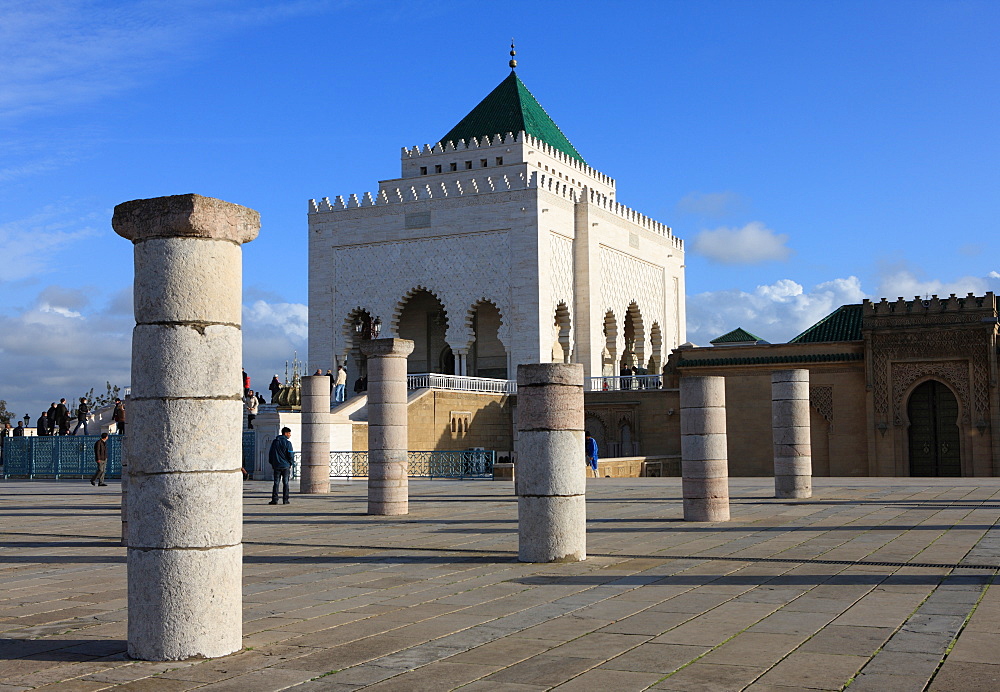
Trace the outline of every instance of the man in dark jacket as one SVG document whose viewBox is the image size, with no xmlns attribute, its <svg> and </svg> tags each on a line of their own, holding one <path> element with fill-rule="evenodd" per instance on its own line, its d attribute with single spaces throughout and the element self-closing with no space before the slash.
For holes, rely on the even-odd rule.
<svg viewBox="0 0 1000 692">
<path fill-rule="evenodd" d="M 50 429 L 47 411 L 43 411 L 38 419 L 36 428 L 38 436 L 46 436 L 50 435 Z"/>
<path fill-rule="evenodd" d="M 95 442 L 94 447 L 95 462 L 97 466 L 97 470 L 90 480 L 91 485 L 105 486 L 108 485 L 104 482 L 107 462 L 107 447 L 108 433 L 102 432 L 99 440 Z"/>
<path fill-rule="evenodd" d="M 291 429 L 287 427 L 283 427 L 280 435 L 273 440 L 269 450 L 269 462 L 273 470 L 273 477 L 272 498 L 268 504 L 273 505 L 278 504 L 279 481 L 283 484 L 283 504 L 289 504 L 289 479 L 294 456 L 293 447 L 290 441 Z"/>
<path fill-rule="evenodd" d="M 88 435 L 88 420 L 90 408 L 85 397 L 81 397 L 79 405 L 77 409 L 77 424 L 73 431 L 73 435 L 76 435 L 81 425 L 83 426 L 84 431 L 84 435 Z"/>
<path fill-rule="evenodd" d="M 65 398 L 61 398 L 59 403 L 56 407 L 56 415 L 54 425 L 58 424 L 59 430 L 59 435 L 64 436 L 68 434 L 70 421 L 69 412 L 67 407 Z"/>
<path fill-rule="evenodd" d="M 270 403 L 273 404 L 277 403 L 277 397 L 282 387 L 277 374 L 275 374 L 268 388 L 270 392 Z"/>
<path fill-rule="evenodd" d="M 125 430 L 125 420 L 126 420 L 124 404 L 120 399 L 116 398 L 112 417 L 116 424 L 116 434 L 124 435 Z"/>
<path fill-rule="evenodd" d="M 58 434 L 57 406 L 55 402 L 52 402 L 47 412 L 47 418 L 50 436 Z"/>
</svg>

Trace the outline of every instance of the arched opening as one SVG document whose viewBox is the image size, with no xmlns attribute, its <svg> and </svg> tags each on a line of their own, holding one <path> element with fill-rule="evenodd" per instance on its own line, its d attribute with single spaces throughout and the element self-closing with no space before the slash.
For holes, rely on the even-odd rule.
<svg viewBox="0 0 1000 692">
<path fill-rule="evenodd" d="M 482 301 L 475 306 L 472 318 L 473 342 L 469 352 L 467 366 L 469 375 L 473 376 L 502 379 L 508 379 L 506 350 L 498 335 L 502 322 L 502 316 L 496 305 L 488 301 Z"/>
<path fill-rule="evenodd" d="M 651 327 L 650 332 L 650 339 L 651 353 L 648 360 L 647 368 L 649 376 L 656 376 L 651 381 L 652 384 L 658 387 L 659 378 L 661 374 L 662 368 L 663 339 L 661 329 L 658 323 L 654 322 Z"/>
<path fill-rule="evenodd" d="M 410 294 L 403 305 L 396 323 L 396 332 L 400 338 L 412 340 L 415 348 L 407 360 L 407 373 L 431 373 L 454 374 L 454 357 L 445 339 L 448 323 L 447 315 L 443 305 L 437 297 L 426 289 L 419 289 Z"/>
<path fill-rule="evenodd" d="M 556 307 L 554 319 L 554 334 L 555 338 L 553 343 L 552 350 L 551 362 L 556 363 L 567 363 L 571 362 L 571 343 L 570 339 L 571 325 L 571 319 L 569 310 L 565 303 L 561 302 Z"/>
<path fill-rule="evenodd" d="M 617 341 L 618 331 L 617 322 L 613 311 L 607 311 L 604 319 L 603 332 L 605 339 L 605 347 L 602 351 L 602 375 L 608 377 L 617 375 L 615 368 L 617 357 Z"/>
<path fill-rule="evenodd" d="M 624 348 L 619 363 L 622 377 L 628 374 L 636 374 L 634 369 L 639 368 L 645 369 L 645 357 L 644 350 L 645 336 L 641 313 L 636 303 L 632 302 L 626 312 L 623 328 Z"/>
<path fill-rule="evenodd" d="M 942 382 L 931 379 L 917 386 L 910 395 L 907 405 L 909 424 L 908 435 L 910 476 L 955 477 L 961 476 L 960 432 L 958 427 L 959 407 L 954 393 Z"/>
</svg>

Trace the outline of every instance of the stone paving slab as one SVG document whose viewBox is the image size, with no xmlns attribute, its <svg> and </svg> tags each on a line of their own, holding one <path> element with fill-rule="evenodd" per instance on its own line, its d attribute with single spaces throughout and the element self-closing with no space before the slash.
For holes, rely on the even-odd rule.
<svg viewBox="0 0 1000 692">
<path fill-rule="evenodd" d="M 994 588 L 1000 557 L 1000 479 L 816 479 L 810 500 L 775 500 L 772 479 L 731 479 L 732 522 L 683 523 L 679 479 L 593 479 L 588 482 L 588 560 L 580 564 L 528 565 L 517 562 L 516 499 L 508 482 L 412 481 L 408 517 L 368 517 L 365 482 L 335 482 L 328 496 L 294 496 L 290 506 L 269 506 L 265 484 L 245 483 L 244 651 L 221 659 L 162 663 L 130 661 L 124 656 L 126 616 L 125 550 L 116 543 L 120 526 L 118 486 L 96 489 L 77 481 L 5 481 L 0 499 L 0 692 L 116 689 L 171 692 L 185 690 L 491 690 L 755 690 L 1000 690 L 1000 663 L 993 644 L 1000 633 L 1000 589 Z"/>
</svg>

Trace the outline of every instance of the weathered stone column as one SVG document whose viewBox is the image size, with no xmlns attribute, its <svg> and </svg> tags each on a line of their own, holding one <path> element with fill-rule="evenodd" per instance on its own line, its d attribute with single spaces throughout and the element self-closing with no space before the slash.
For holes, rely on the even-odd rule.
<svg viewBox="0 0 1000 692">
<path fill-rule="evenodd" d="M 570 562 L 586 560 L 586 478 L 584 421 L 583 368 L 582 364 L 530 364 L 517 366 L 517 410 L 518 444 L 517 473 L 519 560 L 523 562 Z"/>
<path fill-rule="evenodd" d="M 330 489 L 330 378 L 324 375 L 302 377 L 302 399 L 301 403 L 302 443 L 300 487 L 300 493 L 307 494 L 329 493 Z"/>
<path fill-rule="evenodd" d="M 404 339 L 386 338 L 361 342 L 361 349 L 368 358 L 368 436 L 369 458 L 368 493 L 368 515 L 400 515 L 408 513 L 408 464 L 407 357 L 414 350 L 414 342 Z"/>
<path fill-rule="evenodd" d="M 809 371 L 804 369 L 772 371 L 772 426 L 774 457 L 775 498 L 810 498 L 812 494 L 811 442 L 809 397 Z"/>
<path fill-rule="evenodd" d="M 728 521 L 730 517 L 725 397 L 725 378 L 716 376 L 684 376 L 680 381 L 682 480 L 684 517 L 685 521 Z"/>
<path fill-rule="evenodd" d="M 116 206 L 112 225 L 118 234 L 134 242 L 134 306 L 136 321 L 132 344 L 132 392 L 126 433 L 128 505 L 128 654 L 136 659 L 177 660 L 198 656 L 218 657 L 242 648 L 242 581 L 241 366 L 241 244 L 257 237 L 260 215 L 252 209 L 192 194 L 126 202 Z"/>
</svg>

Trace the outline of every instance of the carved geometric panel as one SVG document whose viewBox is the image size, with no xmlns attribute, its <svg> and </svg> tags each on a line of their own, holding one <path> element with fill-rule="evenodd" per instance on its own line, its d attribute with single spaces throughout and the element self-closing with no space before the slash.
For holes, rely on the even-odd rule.
<svg viewBox="0 0 1000 692">
<path fill-rule="evenodd" d="M 893 403 L 894 425 L 903 425 L 903 398 L 907 390 L 919 379 L 930 376 L 942 380 L 956 392 L 963 411 L 962 420 L 966 424 L 970 423 L 969 389 L 968 385 L 969 375 L 968 361 L 956 361 L 910 362 L 892 362 Z"/>
</svg>

